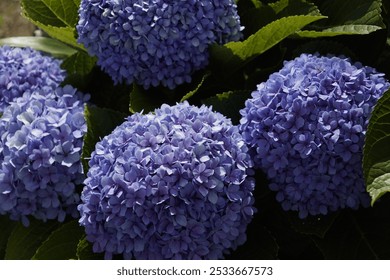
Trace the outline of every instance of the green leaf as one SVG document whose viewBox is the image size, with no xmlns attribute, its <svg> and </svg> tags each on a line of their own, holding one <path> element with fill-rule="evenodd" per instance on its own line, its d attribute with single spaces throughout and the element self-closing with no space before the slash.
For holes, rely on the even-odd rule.
<svg viewBox="0 0 390 280">
<path fill-rule="evenodd" d="M 210 47 L 211 58 L 211 63 L 221 71 L 223 76 L 224 75 L 230 74 L 277 44 L 287 37 L 296 32 L 310 23 L 325 18 L 324 16 L 299 15 L 297 16 L 291 16 L 282 18 L 271 23 L 262 28 L 242 42 L 230 42 L 222 46 L 215 44 Z"/>
<path fill-rule="evenodd" d="M 163 92 L 159 93 L 159 95 L 156 95 L 157 93 L 153 91 L 149 91 L 145 90 L 139 86 L 134 83 L 133 88 L 130 94 L 130 99 L 129 110 L 131 113 L 135 113 L 139 112 L 148 113 L 153 111 L 157 108 L 161 106 L 161 99 L 163 96 Z"/>
<path fill-rule="evenodd" d="M 383 162 L 377 163 L 371 166 L 369 173 L 369 180 L 373 179 L 371 183 L 367 185 L 367 189 L 372 199 L 371 203 L 372 205 L 382 196 L 390 191 L 390 160 L 388 160 Z M 385 143 L 388 144 L 388 140 L 385 141 Z"/>
<path fill-rule="evenodd" d="M 181 102 L 187 100 L 197 93 L 204 83 L 206 79 L 210 76 L 211 73 L 209 72 L 205 74 L 204 74 L 201 80 L 195 89 L 185 94 L 180 101 Z"/>
<path fill-rule="evenodd" d="M 351 259 L 356 260 L 361 259 L 365 260 L 372 259 L 390 259 L 390 201 L 387 200 L 373 208 L 361 209 L 357 211 L 348 210 L 343 212 L 337 219 L 332 227 L 327 233 L 324 238 L 312 238 L 324 255 L 326 259 Z"/>
<path fill-rule="evenodd" d="M 75 36 L 76 32 L 75 25 L 75 19 L 77 19 L 77 8 L 75 11 L 76 4 L 75 0 L 63 0 L 59 1 L 41 0 L 22 0 L 21 4 L 22 6 L 22 14 L 35 25 L 47 33 L 51 37 L 56 39 L 77 49 L 86 51 L 82 44 L 78 44 Z"/>
<path fill-rule="evenodd" d="M 1 215 L 0 218 L 0 229 L 1 227 L 0 234 L 0 260 L 3 259 L 4 259 L 5 255 L 6 248 L 8 240 L 8 239 L 10 235 L 17 223 L 15 221 L 11 221 L 8 216 L 4 215 Z"/>
<path fill-rule="evenodd" d="M 38 22 L 45 26 L 67 27 L 67 25 L 60 19 L 57 16 L 42 0 L 22 0 L 21 3 L 22 12 L 25 17 L 34 23 Z"/>
<path fill-rule="evenodd" d="M 323 39 L 309 40 L 308 42 L 298 46 L 292 53 L 292 57 L 296 57 L 304 53 L 318 53 L 322 55 L 326 55 L 330 54 L 338 56 L 343 55 L 348 57 L 354 61 L 356 60 L 356 54 L 349 48 L 343 44 L 331 39 L 327 38 L 328 39 Z"/>
<path fill-rule="evenodd" d="M 308 2 L 304 0 L 279 0 L 279 1 L 272 3 L 268 4 L 274 11 L 279 17 L 283 17 L 297 15 L 321 15 L 321 14 L 317 6 L 312 3 Z"/>
<path fill-rule="evenodd" d="M 274 192 L 270 191 L 267 187 L 267 181 L 261 180 L 256 175 L 256 187 L 254 192 L 255 202 L 259 210 L 250 226 L 266 227 L 274 238 L 279 247 L 278 254 L 278 259 L 321 259 L 322 255 L 309 234 L 314 234 L 308 230 L 300 228 L 297 232 L 297 227 L 293 227 L 289 216 L 298 216 L 296 212 L 287 213 L 282 208 L 279 202 L 276 201 Z M 251 242 L 251 245 L 258 248 L 259 239 L 255 240 Z M 322 227 L 321 222 L 316 225 Z M 251 234 L 249 231 L 247 235 Z"/>
<path fill-rule="evenodd" d="M 78 13 L 79 1 L 69 0 L 42 0 L 42 4 L 43 2 L 53 14 L 59 19 L 67 26 L 74 26 L 77 24 L 78 18 Z"/>
<path fill-rule="evenodd" d="M 327 37 L 331 37 L 343 35 L 364 35 L 369 34 L 378 30 L 382 29 L 382 27 L 374 25 L 361 25 L 356 24 L 352 25 L 342 25 L 324 29 L 320 31 L 308 30 L 297 31 L 296 35 L 303 38 L 312 38 Z"/>
<path fill-rule="evenodd" d="M 0 39 L 0 45 L 7 45 L 15 47 L 30 47 L 39 51 L 47 53 L 55 57 L 62 58 L 68 57 L 74 55 L 76 52 L 76 50 L 64 44 L 57 40 L 49 38 L 44 37 L 22 36 L 20 37 L 11 37 Z"/>
<path fill-rule="evenodd" d="M 40 28 L 44 31 L 51 37 L 56 39 L 77 49 L 77 50 L 86 51 L 84 47 L 81 44 L 77 43 L 77 41 L 75 37 L 75 31 L 73 28 L 69 27 L 62 27 L 50 26 L 44 25 L 39 22 L 32 21 L 36 26 Z"/>
<path fill-rule="evenodd" d="M 85 75 L 91 72 L 96 63 L 97 58 L 89 56 L 86 52 L 80 51 L 74 53 L 63 61 L 62 65 L 62 68 L 66 70 L 68 74 L 74 74 Z"/>
<path fill-rule="evenodd" d="M 77 258 L 80 260 L 95 260 L 104 259 L 104 254 L 102 253 L 93 253 L 92 246 L 92 244 L 87 241 L 86 238 L 87 237 L 83 237 L 79 242 L 77 246 Z"/>
<path fill-rule="evenodd" d="M 86 105 L 85 110 L 85 116 L 87 124 L 87 132 L 84 137 L 84 141 L 82 155 L 82 161 L 85 174 L 88 169 L 88 162 L 92 152 L 95 150 L 95 144 L 99 141 L 105 136 L 109 134 L 119 125 L 124 122 L 126 115 L 123 113 L 109 109 Z"/>
<path fill-rule="evenodd" d="M 84 234 L 84 228 L 79 225 L 77 221 L 72 221 L 63 225 L 51 233 L 50 235 L 42 244 L 37 250 L 32 259 L 45 260 L 62 260 L 73 259 L 77 258 L 76 253 L 79 240 Z"/>
<path fill-rule="evenodd" d="M 323 2 L 319 7 L 322 13 L 323 14 L 328 16 L 327 20 L 321 23 L 326 27 L 332 27 L 342 25 L 373 25 L 378 26 L 384 28 L 385 26 L 382 19 L 381 14 L 382 10 L 381 8 L 382 4 L 382 0 L 346 0 L 342 1 L 336 0 L 328 0 Z"/>
<path fill-rule="evenodd" d="M 386 193 L 390 191 L 390 89 L 384 93 L 384 94 L 378 101 L 371 115 L 366 135 L 363 159 L 363 168 L 367 189 L 371 196 L 372 200 L 372 204 L 374 204 L 376 200 Z"/>
<path fill-rule="evenodd" d="M 257 8 L 261 6 L 262 5 L 261 1 L 257 0 L 237 0 L 237 3 L 238 7 L 243 6 L 247 8 L 250 7 L 255 7 Z"/>
<path fill-rule="evenodd" d="M 240 91 L 231 91 L 219 94 L 215 96 L 209 98 L 202 101 L 203 104 L 210 106 L 212 106 L 213 110 L 217 111 L 221 113 L 225 116 L 231 119 L 234 124 L 238 124 L 241 117 L 239 110 L 243 109 L 246 101 L 250 97 L 251 91 L 244 90 Z"/>
<path fill-rule="evenodd" d="M 327 20 L 316 23 L 316 25 L 312 26 L 314 30 L 306 30 L 298 32 L 296 35 L 300 37 L 310 38 L 329 37 L 344 35 L 366 35 L 381 29 L 385 28 L 385 24 L 383 22 L 381 14 L 381 0 L 349 0 L 343 1 L 329 0 L 321 2 L 320 9 L 323 14 L 328 16 Z"/>
<path fill-rule="evenodd" d="M 30 259 L 35 253 L 37 249 L 42 243 L 59 225 L 57 221 L 51 221 L 45 222 L 34 220 L 30 220 L 30 225 L 26 227 L 19 223 L 15 227 L 12 231 L 8 240 L 6 250 L 5 259 L 12 260 L 25 260 Z"/>
<path fill-rule="evenodd" d="M 78 8 L 80 4 L 80 0 L 22 0 L 22 8 L 26 15 L 33 21 L 37 21 L 45 25 L 58 26 L 56 27 L 66 26 L 73 27 L 77 24 L 78 18 Z"/>
<path fill-rule="evenodd" d="M 300 15 L 315 15 L 319 16 L 321 15 L 318 9 L 314 4 L 306 2 L 305 0 L 282 0 L 266 5 L 258 5 L 255 7 L 249 8 L 242 12 L 240 18 L 243 26 L 245 26 L 244 33 L 246 36 L 251 35 L 256 32 L 261 28 L 270 23 L 284 17 Z"/>
</svg>

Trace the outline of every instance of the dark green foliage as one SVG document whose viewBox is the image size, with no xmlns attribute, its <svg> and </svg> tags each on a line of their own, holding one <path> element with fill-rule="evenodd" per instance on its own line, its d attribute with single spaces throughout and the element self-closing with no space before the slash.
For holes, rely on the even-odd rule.
<svg viewBox="0 0 390 280">
<path fill-rule="evenodd" d="M 0 44 L 32 47 L 64 59 L 62 66 L 69 73 L 66 82 L 91 95 L 91 104 L 84 108 L 88 126 L 83 151 L 83 168 L 88 171 L 88 160 L 97 142 L 108 134 L 130 114 L 138 112 L 149 112 L 165 103 L 172 104 L 186 100 L 195 105 L 206 104 L 230 118 L 237 125 L 240 119 L 239 110 L 244 107 L 245 101 L 261 82 L 265 81 L 271 73 L 279 70 L 283 62 L 304 53 L 313 53 L 342 55 L 376 68 L 390 77 L 390 1 L 370 0 L 348 0 L 344 1 L 330 0 L 283 0 L 275 1 L 237 0 L 241 21 L 245 28 L 243 41 L 210 46 L 210 64 L 207 68 L 194 73 L 192 82 L 171 90 L 160 87 L 146 90 L 137 85 L 116 84 L 96 66 L 96 59 L 88 55 L 83 46 L 78 44 L 76 28 L 79 0 L 22 0 L 23 15 L 53 38 L 8 38 L 0 40 Z M 390 194 L 390 131 L 390 94 L 389 90 L 379 102 L 370 121 L 364 153 L 364 168 L 368 191 L 372 197 L 373 207 L 356 211 L 344 210 L 324 216 L 300 220 L 296 214 L 283 211 L 275 199 L 275 194 L 268 190 L 267 179 L 257 171 L 255 193 L 257 212 L 247 231 L 247 242 L 226 257 L 232 259 L 390 259 Z M 93 254 L 91 245 L 87 240 L 76 219 L 63 224 L 56 222 L 45 223 L 31 220 L 31 225 L 27 228 L 5 216 L 0 216 L 0 258 L 11 259 L 102 259 L 104 254 Z"/>
</svg>

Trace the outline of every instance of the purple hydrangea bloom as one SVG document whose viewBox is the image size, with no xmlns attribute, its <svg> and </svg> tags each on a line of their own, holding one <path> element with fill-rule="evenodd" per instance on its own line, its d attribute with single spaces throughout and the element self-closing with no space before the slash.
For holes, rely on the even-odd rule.
<svg viewBox="0 0 390 280">
<path fill-rule="evenodd" d="M 353 64 L 346 58 L 303 54 L 292 61 L 285 62 L 284 66 L 279 72 L 272 74 L 266 82 L 261 83 L 241 111 L 242 116 L 240 130 L 250 149 L 256 167 L 262 168 L 267 174 L 270 180 L 270 188 L 277 193 L 276 198 L 281 204 L 284 210 L 298 211 L 301 218 L 311 215 L 326 214 L 330 211 L 346 208 L 356 209 L 361 205 L 366 206 L 369 202 L 369 197 L 365 190 L 362 168 L 362 150 L 369 117 L 373 107 L 378 99 L 390 85 L 383 74 L 377 73 L 375 69 L 363 66 L 359 63 Z"/>
<path fill-rule="evenodd" d="M 130 84 L 135 82 L 147 88 L 161 84 L 172 89 L 183 83 L 191 81 L 191 75 L 194 71 L 204 68 L 208 63 L 208 46 L 214 43 L 222 44 L 231 41 L 238 41 L 242 36 L 239 16 L 237 12 L 237 6 L 233 0 L 149 0 L 145 1 L 135 0 L 82 0 L 79 11 L 80 17 L 77 27 L 80 43 L 84 44 L 89 53 L 98 57 L 98 63 L 104 71 L 108 73 L 116 83 L 123 82 Z"/>
<path fill-rule="evenodd" d="M 65 71 L 60 68 L 60 61 L 51 57 L 43 55 L 39 52 L 30 48 L 15 48 L 7 46 L 0 46 L 0 112 L 3 112 L 8 105 L 16 98 L 20 97 L 27 91 L 32 92 L 47 87 L 54 89 L 65 79 Z"/>
<path fill-rule="evenodd" d="M 41 220 L 56 219 L 62 222 L 67 214 L 78 218 L 77 205 L 80 199 L 76 191 L 76 185 L 80 185 L 85 178 L 80 160 L 83 136 L 86 132 L 86 123 L 83 112 L 85 100 L 89 97 L 83 95 L 70 86 L 48 91 L 36 91 L 32 93 L 26 93 L 17 99 L 8 106 L 0 120 L 0 214 L 9 214 L 11 219 L 20 220 L 27 226 L 29 215 Z"/>
<path fill-rule="evenodd" d="M 92 242 L 94 252 L 106 252 L 106 258 L 110 258 L 113 254 L 123 254 L 123 258 L 150 259 L 217 259 L 246 241 L 246 228 L 255 211 L 253 194 L 254 182 L 252 176 L 252 162 L 247 152 L 247 148 L 236 126 L 222 115 L 205 106 L 199 107 L 191 106 L 186 102 L 172 106 L 164 105 L 153 114 L 134 114 L 96 145 L 90 161 L 90 167 L 81 198 L 83 203 L 78 207 L 81 214 L 80 222 L 86 229 L 87 239 Z"/>
</svg>

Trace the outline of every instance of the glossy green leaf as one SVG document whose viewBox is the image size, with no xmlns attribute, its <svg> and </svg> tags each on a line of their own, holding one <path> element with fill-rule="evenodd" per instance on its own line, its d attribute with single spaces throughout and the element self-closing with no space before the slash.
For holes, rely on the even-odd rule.
<svg viewBox="0 0 390 280">
<path fill-rule="evenodd" d="M 75 259 L 77 258 L 76 253 L 79 240 L 84 234 L 84 228 L 79 225 L 78 221 L 75 220 L 64 224 L 50 234 L 48 237 L 37 250 L 32 259 L 47 260 L 60 260 Z"/>
<path fill-rule="evenodd" d="M 376 200 L 386 193 L 390 191 L 390 90 L 388 90 L 378 101 L 372 113 L 367 130 L 364 149 L 363 167 L 367 190 L 370 194 L 372 199 L 372 204 L 374 204 Z"/>
<path fill-rule="evenodd" d="M 321 14 L 316 5 L 313 4 L 304 0 L 279 0 L 279 1 L 265 5 L 260 4 L 254 5 L 250 8 L 245 9 L 240 17 L 242 23 L 245 27 L 244 34 L 252 34 L 258 31 L 262 27 L 276 20 L 284 17 L 300 15 L 316 15 L 320 16 Z"/>
<path fill-rule="evenodd" d="M 45 4 L 43 0 L 22 0 L 21 3 L 22 12 L 25 17 L 34 23 L 37 22 L 41 23 L 44 26 L 48 26 L 65 27 L 68 25 L 56 16 L 57 15 Z"/>
<path fill-rule="evenodd" d="M 76 32 L 75 25 L 77 17 L 77 2 L 74 0 L 63 0 L 59 1 L 43 0 L 22 0 L 22 12 L 25 17 L 38 27 L 47 33 L 51 37 L 80 50 L 85 50 L 82 45 L 78 44 L 75 36 Z"/>
<path fill-rule="evenodd" d="M 42 3 L 46 5 L 54 15 L 66 25 L 69 26 L 75 26 L 78 20 L 78 9 L 80 2 L 80 0 L 42 0 Z"/>
</svg>

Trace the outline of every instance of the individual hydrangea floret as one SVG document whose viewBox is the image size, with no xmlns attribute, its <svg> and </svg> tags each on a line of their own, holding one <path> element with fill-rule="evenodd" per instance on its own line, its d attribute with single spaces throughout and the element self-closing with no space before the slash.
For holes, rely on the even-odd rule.
<svg viewBox="0 0 390 280">
<path fill-rule="evenodd" d="M 26 92 L 32 92 L 47 87 L 54 89 L 58 87 L 65 77 L 65 71 L 60 68 L 60 61 L 51 57 L 43 55 L 39 52 L 30 48 L 15 48 L 7 46 L 0 46 L 0 112 L 3 112 L 8 105 L 16 98 L 20 97 Z"/>
<path fill-rule="evenodd" d="M 366 207 L 369 203 L 369 197 L 365 190 L 362 168 L 362 152 L 369 116 L 378 99 L 390 85 L 383 75 L 372 68 L 363 66 L 359 63 L 352 64 L 348 58 L 302 54 L 299 58 L 284 63 L 284 67 L 278 72 L 271 75 L 266 82 L 261 83 L 241 111 L 242 117 L 240 127 L 243 137 L 249 146 L 256 166 L 264 170 L 270 179 L 270 189 L 277 192 L 276 198 L 281 204 L 284 210 L 298 211 L 301 218 L 311 215 L 319 215 L 345 208 L 357 209 L 361 205 Z"/>
<path fill-rule="evenodd" d="M 75 187 L 81 184 L 85 178 L 80 161 L 83 137 L 87 130 L 83 111 L 85 102 L 89 95 L 83 95 L 70 86 L 64 86 L 51 91 L 36 91 L 31 94 L 27 93 L 17 99 L 8 106 L 0 120 L 0 214 L 9 214 L 11 219 L 20 220 L 28 226 L 28 215 L 40 220 L 57 219 L 62 222 L 67 214 L 78 218 L 77 205 L 80 199 Z"/>
<path fill-rule="evenodd" d="M 122 254 L 124 258 L 149 259 L 217 259 L 246 241 L 246 227 L 251 220 L 255 210 L 253 197 L 254 181 L 252 177 L 252 162 L 247 152 L 247 148 L 237 128 L 227 118 L 205 106 L 199 107 L 192 106 L 185 102 L 172 106 L 164 105 L 153 114 L 142 115 L 137 113 L 129 117 L 126 121 L 98 143 L 89 163 L 90 167 L 81 198 L 83 203 L 78 207 L 81 214 L 80 222 L 86 229 L 87 239 L 93 243 L 93 251 L 105 253 L 106 258 L 111 258 L 113 254 Z"/>
<path fill-rule="evenodd" d="M 82 0 L 79 12 L 80 17 L 77 27 L 80 43 L 84 44 L 90 54 L 97 56 L 99 65 L 116 83 L 123 82 L 130 84 L 136 82 L 146 88 L 162 85 L 172 89 L 181 84 L 191 81 L 191 75 L 194 71 L 204 68 L 208 63 L 208 46 L 214 43 L 223 44 L 230 41 L 237 41 L 242 37 L 240 21 L 237 11 L 237 7 L 234 0 L 149 0 L 145 1 L 133 0 Z"/>
</svg>

